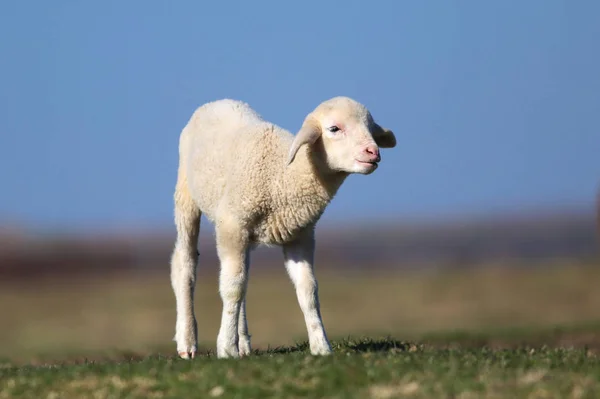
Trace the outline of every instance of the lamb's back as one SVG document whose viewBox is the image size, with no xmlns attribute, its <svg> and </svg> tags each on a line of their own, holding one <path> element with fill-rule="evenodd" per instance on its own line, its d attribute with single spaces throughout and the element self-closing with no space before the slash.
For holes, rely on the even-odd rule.
<svg viewBox="0 0 600 399">
<path fill-rule="evenodd" d="M 252 212 L 260 212 L 260 204 L 268 201 L 268 184 L 283 170 L 286 152 L 294 137 L 290 133 L 266 121 L 247 104 L 236 100 L 220 100 L 201 106 L 194 114 L 181 134 L 180 157 L 184 163 L 192 196 L 201 210 L 209 219 L 214 220 L 219 208 L 225 206 L 233 210 L 239 209 L 246 218 L 253 218 Z"/>
</svg>

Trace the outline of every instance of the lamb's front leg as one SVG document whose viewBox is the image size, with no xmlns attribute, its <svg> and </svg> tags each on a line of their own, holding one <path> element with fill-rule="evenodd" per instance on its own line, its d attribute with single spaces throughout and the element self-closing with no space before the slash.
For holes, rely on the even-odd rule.
<svg viewBox="0 0 600 399">
<path fill-rule="evenodd" d="M 223 226 L 217 226 L 217 248 L 221 266 L 219 285 L 219 289 L 223 305 L 222 319 L 217 341 L 217 354 L 218 358 L 239 357 L 238 336 L 238 326 L 242 302 L 245 296 L 248 276 L 247 270 L 248 246 L 241 233 L 233 229 L 227 229 Z"/>
<path fill-rule="evenodd" d="M 332 352 L 323 324 L 320 312 L 320 308 L 318 294 L 318 285 L 315 277 L 313 268 L 314 256 L 314 234 L 312 231 L 301 238 L 292 243 L 285 245 L 284 248 L 285 265 L 289 275 L 295 287 L 298 301 L 304 316 L 307 328 L 311 353 L 314 355 L 326 355 Z"/>
</svg>

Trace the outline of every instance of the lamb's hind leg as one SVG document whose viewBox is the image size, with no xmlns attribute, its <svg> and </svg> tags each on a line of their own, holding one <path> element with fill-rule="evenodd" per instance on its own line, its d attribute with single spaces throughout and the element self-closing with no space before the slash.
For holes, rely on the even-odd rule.
<svg viewBox="0 0 600 399">
<path fill-rule="evenodd" d="M 236 358 L 240 356 L 239 343 L 239 327 L 240 315 L 247 286 L 248 276 L 249 251 L 248 242 L 243 230 L 234 223 L 221 220 L 216 226 L 217 249 L 220 262 L 220 272 L 219 289 L 223 304 L 222 319 L 217 341 L 217 357 L 222 358 L 232 357 Z"/>
<path fill-rule="evenodd" d="M 196 278 L 196 270 L 198 257 L 197 246 L 201 212 L 195 204 L 187 191 L 186 182 L 179 180 L 175 194 L 175 222 L 177 229 L 177 238 L 171 260 L 171 282 L 176 301 L 176 331 L 174 339 L 177 344 L 177 349 L 179 356 L 186 359 L 195 357 L 197 350 L 197 325 L 194 310 L 194 294 Z"/>
<path fill-rule="evenodd" d="M 249 334 L 247 321 L 246 310 L 246 305 L 247 285 L 248 281 L 246 281 L 246 287 L 240 307 L 239 315 L 238 320 L 238 347 L 240 356 L 246 356 L 251 354 L 251 335 Z M 249 250 L 247 250 L 245 258 L 245 263 L 244 268 L 246 276 L 246 280 L 250 279 L 249 278 L 250 256 Z"/>
<path fill-rule="evenodd" d="M 242 356 L 247 356 L 251 354 L 251 335 L 249 334 L 246 315 L 246 299 L 244 296 L 240 309 L 239 317 L 238 322 L 238 333 L 239 337 L 238 341 L 239 355 Z"/>
</svg>

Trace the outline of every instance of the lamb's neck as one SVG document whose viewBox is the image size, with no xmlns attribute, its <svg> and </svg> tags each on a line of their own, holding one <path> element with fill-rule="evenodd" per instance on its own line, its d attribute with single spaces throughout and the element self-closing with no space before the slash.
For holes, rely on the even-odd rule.
<svg viewBox="0 0 600 399">
<path fill-rule="evenodd" d="M 287 205 L 294 209 L 295 216 L 292 219 L 294 226 L 288 226 L 292 229 L 295 227 L 299 228 L 316 223 L 321 216 L 327 206 L 336 194 L 341 185 L 347 176 L 347 173 L 334 172 L 322 167 L 317 166 L 319 161 L 314 154 L 304 147 L 298 153 L 293 163 L 287 167 L 286 173 L 284 173 L 282 186 L 286 193 L 285 197 Z"/>
</svg>

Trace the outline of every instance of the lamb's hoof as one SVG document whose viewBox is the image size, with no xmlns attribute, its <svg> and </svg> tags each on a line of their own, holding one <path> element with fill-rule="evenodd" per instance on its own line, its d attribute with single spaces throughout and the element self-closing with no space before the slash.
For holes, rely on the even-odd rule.
<svg viewBox="0 0 600 399">
<path fill-rule="evenodd" d="M 230 350 L 218 350 L 217 353 L 217 358 L 222 359 L 226 359 L 231 358 L 236 359 L 240 357 L 239 351 L 232 349 L 228 349 Z"/>
<path fill-rule="evenodd" d="M 310 349 L 312 355 L 319 356 L 324 356 L 332 354 L 333 352 L 329 343 L 320 343 L 322 344 L 312 345 Z"/>
<path fill-rule="evenodd" d="M 238 358 L 240 357 L 240 353 L 238 349 L 237 345 L 217 345 L 217 358 L 221 359 L 234 358 Z"/>
<path fill-rule="evenodd" d="M 193 351 L 185 352 L 187 351 L 180 352 L 182 351 L 178 352 L 178 353 L 181 359 L 194 359 L 196 356 L 196 352 L 194 349 Z"/>
<path fill-rule="evenodd" d="M 239 352 L 239 356 L 240 358 L 249 356 L 251 355 L 251 351 L 248 347 L 248 349 L 241 349 Z"/>
<path fill-rule="evenodd" d="M 238 344 L 240 357 L 250 356 L 251 352 L 251 346 L 250 339 L 248 338 L 242 338 L 242 336 L 240 336 Z"/>
<path fill-rule="evenodd" d="M 172 340 L 176 342 L 176 346 L 179 357 L 183 359 L 195 359 L 197 352 L 197 341 L 196 337 L 195 324 L 190 328 L 184 328 L 179 325 L 177 327 L 175 336 Z"/>
<path fill-rule="evenodd" d="M 183 359 L 190 359 L 190 360 L 195 358 L 197 354 L 197 349 L 196 345 L 183 345 L 178 347 L 177 349 L 179 357 Z"/>
<path fill-rule="evenodd" d="M 228 335 L 226 331 L 224 332 L 220 331 L 217 337 L 217 358 L 221 359 L 232 358 L 239 358 L 240 356 L 238 344 L 239 340 L 238 334 L 234 334 Z"/>
<path fill-rule="evenodd" d="M 245 357 L 251 355 L 251 349 L 250 345 L 244 346 L 245 345 L 240 345 L 239 352 L 239 356 L 241 357 Z"/>
</svg>

